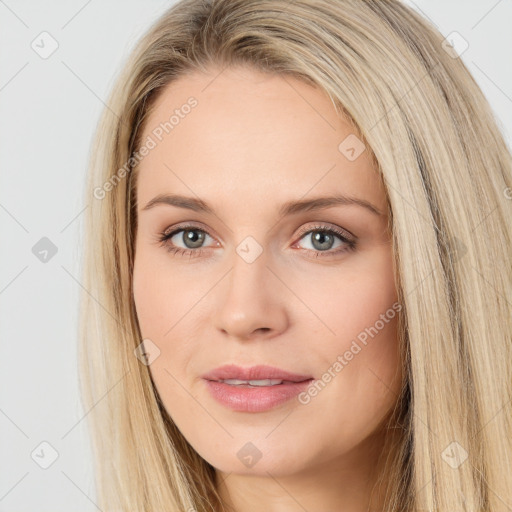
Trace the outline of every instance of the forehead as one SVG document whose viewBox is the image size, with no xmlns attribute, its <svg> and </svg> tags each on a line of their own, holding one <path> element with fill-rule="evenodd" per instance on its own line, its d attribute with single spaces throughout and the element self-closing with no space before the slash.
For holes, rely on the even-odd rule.
<svg viewBox="0 0 512 512">
<path fill-rule="evenodd" d="M 213 70 L 208 74 L 196 72 L 181 77 L 167 86 L 160 94 L 147 119 L 141 139 L 143 143 L 151 139 L 155 145 L 138 165 L 137 192 L 139 209 L 156 194 L 166 192 L 194 194 L 219 205 L 239 201 L 241 206 L 251 197 L 255 205 L 301 197 L 308 193 L 335 192 L 362 196 L 384 210 L 385 196 L 383 185 L 372 163 L 369 150 L 364 151 L 355 159 L 347 157 L 347 146 L 353 146 L 357 152 L 364 148 L 353 127 L 337 114 L 329 97 L 321 90 L 296 79 L 279 75 L 268 75 L 249 68 L 229 68 L 224 70 Z"/>
</svg>

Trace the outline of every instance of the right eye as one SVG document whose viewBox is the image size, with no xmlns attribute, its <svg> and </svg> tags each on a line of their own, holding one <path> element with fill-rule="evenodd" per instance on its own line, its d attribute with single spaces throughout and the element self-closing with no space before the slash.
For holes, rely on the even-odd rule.
<svg viewBox="0 0 512 512">
<path fill-rule="evenodd" d="M 167 228 L 163 233 L 160 234 L 159 241 L 170 253 L 182 255 L 198 256 L 202 254 L 203 252 L 201 245 L 205 240 L 208 237 L 212 238 L 206 231 L 194 225 L 186 225 L 184 226 L 180 226 L 170 232 L 169 233 Z M 180 247 L 175 244 L 180 241 L 185 244 L 190 244 L 190 246 Z M 174 237 L 178 237 L 175 242 L 171 241 Z"/>
</svg>

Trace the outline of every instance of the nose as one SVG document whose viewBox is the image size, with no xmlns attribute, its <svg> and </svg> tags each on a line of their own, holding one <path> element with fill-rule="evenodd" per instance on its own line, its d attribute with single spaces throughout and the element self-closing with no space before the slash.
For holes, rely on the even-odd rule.
<svg viewBox="0 0 512 512">
<path fill-rule="evenodd" d="M 264 251 L 256 260 L 249 263 L 236 253 L 234 254 L 232 268 L 219 285 L 215 299 L 216 306 L 213 318 L 214 326 L 226 336 L 241 341 L 275 337 L 286 330 L 289 319 L 285 305 L 289 299 L 286 288 L 275 275 L 276 269 L 270 270 L 267 266 L 267 259 Z"/>
</svg>

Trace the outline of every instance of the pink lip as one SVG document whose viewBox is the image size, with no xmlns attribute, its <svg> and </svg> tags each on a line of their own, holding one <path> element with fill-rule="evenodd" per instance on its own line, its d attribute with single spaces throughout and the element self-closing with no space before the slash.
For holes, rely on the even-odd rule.
<svg viewBox="0 0 512 512">
<path fill-rule="evenodd" d="M 312 375 L 304 375 L 294 374 L 272 366 L 261 365 L 245 368 L 232 364 L 219 367 L 208 373 L 202 376 L 204 379 L 214 381 L 230 379 L 248 380 L 279 379 L 294 382 L 300 382 L 305 380 L 312 379 Z"/>
<path fill-rule="evenodd" d="M 278 368 L 262 365 L 245 368 L 234 365 L 224 365 L 202 376 L 212 396 L 221 404 L 233 410 L 243 412 L 262 412 L 273 408 L 289 400 L 307 388 L 313 378 L 309 375 L 294 374 Z M 281 384 L 273 386 L 250 387 L 244 385 L 236 386 L 218 381 L 227 379 L 250 380 L 279 379 L 285 381 Z"/>
</svg>

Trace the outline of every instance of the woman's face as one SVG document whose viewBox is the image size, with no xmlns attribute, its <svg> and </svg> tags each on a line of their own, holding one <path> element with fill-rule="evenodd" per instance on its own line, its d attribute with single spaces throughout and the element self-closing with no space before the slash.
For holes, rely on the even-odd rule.
<svg viewBox="0 0 512 512">
<path fill-rule="evenodd" d="M 142 138 L 147 150 L 140 164 L 137 186 L 138 223 L 133 281 L 136 312 L 150 362 L 148 368 L 167 412 L 193 448 L 216 469 L 231 473 L 284 475 L 327 464 L 341 465 L 361 461 L 364 448 L 397 400 L 401 382 L 397 332 L 398 309 L 391 242 L 387 224 L 385 192 L 368 154 L 350 126 L 338 117 L 328 97 L 315 88 L 288 77 L 264 75 L 251 69 L 239 68 L 188 75 L 167 86 L 151 111 Z M 152 201 L 170 195 L 184 199 Z M 236 366 L 222 373 L 216 369 L 226 365 Z M 342 197 L 355 198 L 360 203 L 343 201 Z M 165 234 L 170 235 L 165 243 L 159 241 Z"/>
</svg>

